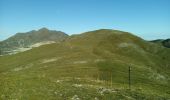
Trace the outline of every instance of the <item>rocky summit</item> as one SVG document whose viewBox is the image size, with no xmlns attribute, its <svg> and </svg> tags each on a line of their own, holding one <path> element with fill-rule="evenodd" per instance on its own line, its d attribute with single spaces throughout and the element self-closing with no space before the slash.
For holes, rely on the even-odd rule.
<svg viewBox="0 0 170 100">
<path fill-rule="evenodd" d="M 14 54 L 18 52 L 28 50 L 30 49 L 32 45 L 34 45 L 38 43 L 41 44 L 39 43 L 43 44 L 41 45 L 53 42 L 59 42 L 63 40 L 69 36 L 63 32 L 59 31 L 51 30 L 46 29 L 48 28 L 42 28 L 38 30 L 33 30 L 29 32 L 23 33 L 18 33 L 15 35 L 5 40 L 0 42 L 0 53 L 1 55 L 10 54 Z"/>
</svg>

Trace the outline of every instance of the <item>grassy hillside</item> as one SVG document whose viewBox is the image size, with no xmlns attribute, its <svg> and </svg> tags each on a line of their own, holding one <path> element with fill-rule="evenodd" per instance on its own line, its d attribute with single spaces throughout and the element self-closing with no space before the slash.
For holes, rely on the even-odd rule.
<svg viewBox="0 0 170 100">
<path fill-rule="evenodd" d="M 127 32 L 124 32 L 116 30 L 100 29 L 102 30 L 98 30 L 84 33 L 79 35 L 75 35 L 71 36 L 61 43 L 55 43 L 43 46 L 24 52 L 13 55 L 7 56 L 0 56 L 0 98 L 3 100 L 10 100 L 14 99 L 23 100 L 123 100 L 166 100 L 170 99 L 170 61 L 170 49 L 161 46 L 153 43 L 148 42 Z M 129 90 L 128 85 L 128 67 L 131 66 L 131 90 Z"/>
</svg>

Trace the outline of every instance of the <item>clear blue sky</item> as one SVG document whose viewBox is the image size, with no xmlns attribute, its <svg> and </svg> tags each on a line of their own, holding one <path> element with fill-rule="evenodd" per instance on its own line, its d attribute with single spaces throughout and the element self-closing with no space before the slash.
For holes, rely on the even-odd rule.
<svg viewBox="0 0 170 100">
<path fill-rule="evenodd" d="M 46 27 L 50 29 L 63 31 L 69 34 L 76 34 L 92 30 L 103 28 L 116 29 L 131 32 L 147 40 L 161 38 L 170 38 L 170 0 L 0 0 L 0 40 L 5 39 L 14 34 L 18 32 L 26 32 L 34 29 L 38 29 L 42 27 Z"/>
</svg>

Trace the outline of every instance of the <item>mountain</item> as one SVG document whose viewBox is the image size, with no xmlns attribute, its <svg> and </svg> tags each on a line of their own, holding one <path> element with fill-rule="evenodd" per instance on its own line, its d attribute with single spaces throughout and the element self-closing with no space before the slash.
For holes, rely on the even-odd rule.
<svg viewBox="0 0 170 100">
<path fill-rule="evenodd" d="M 37 31 L 34 30 L 29 32 L 23 33 L 18 33 L 15 35 L 9 38 L 8 39 L 1 42 L 0 41 L 0 46 L 1 54 L 11 54 L 16 53 L 17 50 L 18 52 L 24 50 L 22 51 L 30 49 L 30 46 L 34 45 L 38 43 L 40 44 L 38 45 L 51 43 L 55 42 L 59 42 L 63 40 L 69 36 L 63 32 L 59 31 L 51 30 L 46 29 L 48 28 L 42 28 Z"/>
<path fill-rule="evenodd" d="M 163 46 L 170 48 L 170 39 L 167 39 L 162 42 Z"/>
<path fill-rule="evenodd" d="M 103 100 L 169 100 L 170 98 L 170 55 L 170 49 L 151 42 L 146 41 L 141 38 L 134 35 L 130 33 L 117 30 L 105 29 L 98 30 L 87 32 L 81 34 L 75 35 L 70 36 L 61 42 L 45 45 L 23 52 L 12 55 L 0 56 L 0 99 L 16 99 L 21 100 L 25 99 L 34 100 Z M 131 69 L 130 77 L 130 88 L 129 85 L 129 65 Z"/>
<path fill-rule="evenodd" d="M 151 41 L 152 42 L 156 43 L 165 47 L 170 48 L 170 39 L 159 39 Z"/>
</svg>

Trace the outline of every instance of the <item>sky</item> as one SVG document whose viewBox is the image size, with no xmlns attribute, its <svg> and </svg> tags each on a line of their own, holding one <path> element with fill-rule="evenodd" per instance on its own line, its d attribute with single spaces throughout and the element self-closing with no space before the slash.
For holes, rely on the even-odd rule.
<svg viewBox="0 0 170 100">
<path fill-rule="evenodd" d="M 39 29 L 43 27 L 47 27 L 48 29 L 55 30 L 59 30 L 65 32 L 70 35 L 73 34 L 79 34 L 83 32 L 100 29 L 113 29 L 125 31 L 130 32 L 147 40 L 160 39 L 170 38 L 170 0 L 0 0 L 0 41 L 4 40 L 18 32 L 25 32 Z"/>
</svg>

